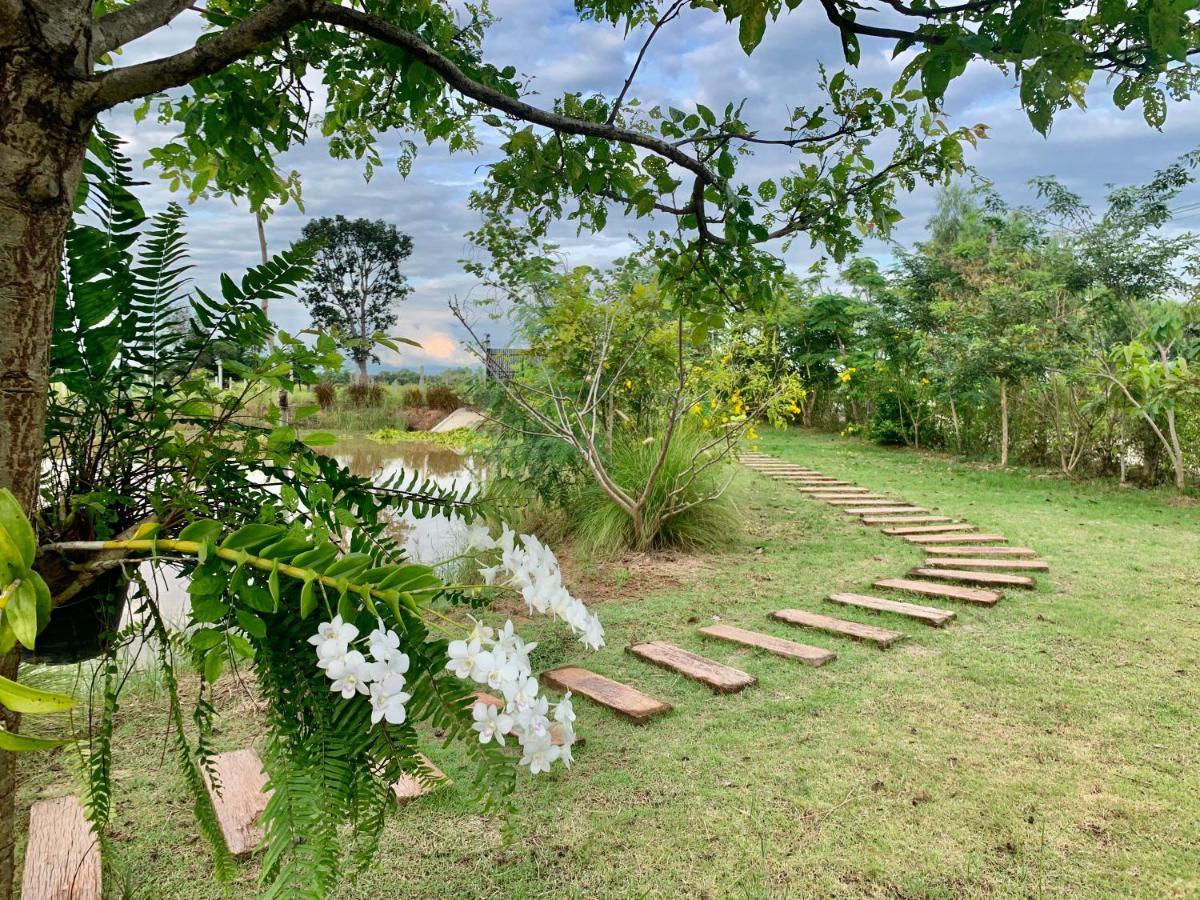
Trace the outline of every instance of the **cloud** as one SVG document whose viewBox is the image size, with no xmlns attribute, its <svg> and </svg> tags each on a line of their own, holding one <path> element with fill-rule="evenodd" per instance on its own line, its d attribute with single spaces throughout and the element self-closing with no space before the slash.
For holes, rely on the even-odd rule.
<svg viewBox="0 0 1200 900">
<path fill-rule="evenodd" d="M 296 238 L 308 217 L 339 214 L 385 219 L 413 237 L 414 252 L 406 267 L 414 291 L 398 310 L 396 331 L 428 343 L 424 351 L 406 350 L 399 358 L 410 364 L 469 361 L 460 344 L 467 337 L 448 311 L 448 302 L 479 290 L 458 262 L 473 251 L 463 235 L 479 223 L 467 204 L 471 189 L 482 182 L 487 166 L 501 157 L 497 137 L 490 129 L 480 133 L 485 145 L 473 154 L 450 155 L 443 146 L 424 147 L 407 180 L 388 165 L 366 181 L 360 163 L 329 159 L 326 142 L 318 135 L 280 160 L 282 167 L 302 173 L 305 211 L 289 206 L 278 211 L 266 225 L 270 247 L 277 251 Z M 1200 143 L 1200 109 L 1174 103 L 1162 133 L 1145 126 L 1139 109 L 1116 110 L 1098 78 L 1089 95 L 1090 110 L 1060 114 L 1048 139 L 1036 134 L 1020 108 L 1012 79 L 978 62 L 951 86 L 946 103 L 953 125 L 989 123 L 992 136 L 967 158 L 1012 203 L 1032 201 L 1026 182 L 1035 175 L 1055 174 L 1090 203 L 1102 202 L 1107 184 L 1138 181 Z M 769 27 L 762 45 L 748 58 L 737 43 L 737 30 L 703 9 L 690 9 L 658 35 L 631 93 L 648 102 L 690 107 L 699 101 L 717 110 L 746 98 L 748 116 L 768 131 L 795 106 L 822 102 L 816 87 L 818 67 L 843 68 L 839 39 L 815 5 L 804 4 Z M 485 56 L 497 65 L 511 64 L 534 77 L 535 102 L 546 105 L 565 92 L 618 91 L 646 32 L 641 28 L 625 40 L 621 28 L 577 20 L 571 0 L 493 0 L 492 11 L 500 17 L 485 39 Z M 255 222 L 246 208 L 219 197 L 192 205 L 189 225 L 197 284 L 212 289 L 221 271 L 236 272 L 259 261 Z M 570 264 L 603 265 L 634 247 L 631 235 L 645 234 L 655 223 L 614 212 L 603 235 L 577 235 L 568 222 L 556 227 L 553 234 Z M 194 15 L 129 47 L 121 65 L 179 50 L 195 39 L 199 23 Z M 906 59 L 891 59 L 891 44 L 864 40 L 862 62 L 854 74 L 859 83 L 889 88 Z M 150 148 L 172 133 L 149 119 L 135 126 L 129 108 L 114 114 L 109 125 L 131 140 L 129 148 L 139 166 Z M 905 244 L 921 237 L 937 191 L 921 185 L 900 201 L 905 217 L 895 236 Z M 798 160 L 794 153 L 774 149 L 746 159 L 742 168 L 748 183 L 783 173 Z M 306 313 L 296 300 L 274 302 L 271 315 L 292 332 L 308 325 Z M 821 256 L 802 236 L 784 257 L 799 272 Z M 154 175 L 142 194 L 151 211 L 175 198 Z M 504 344 L 508 331 L 504 322 L 488 322 L 494 344 Z M 884 260 L 893 252 L 890 245 L 871 240 L 866 250 Z M 381 149 L 394 160 L 397 136 L 383 136 Z"/>
</svg>

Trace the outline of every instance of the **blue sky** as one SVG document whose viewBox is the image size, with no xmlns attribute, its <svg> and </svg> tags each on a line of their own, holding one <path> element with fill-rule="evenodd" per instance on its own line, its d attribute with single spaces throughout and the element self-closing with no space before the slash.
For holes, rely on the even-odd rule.
<svg viewBox="0 0 1200 900">
<path fill-rule="evenodd" d="M 441 146 L 424 147 L 407 180 L 387 166 L 367 182 L 358 163 L 329 159 L 319 135 L 287 156 L 283 167 L 299 171 L 304 185 L 305 212 L 285 206 L 267 224 L 268 243 L 277 251 L 296 238 L 308 217 L 339 214 L 387 219 L 414 238 L 414 251 L 406 269 L 415 291 L 399 310 L 395 332 L 423 342 L 423 349 L 384 354 L 386 364 L 435 366 L 471 362 L 461 343 L 465 336 L 449 312 L 448 301 L 478 296 L 478 286 L 457 261 L 473 251 L 462 235 L 479 222 L 466 198 L 499 153 L 494 135 L 483 134 L 485 145 L 478 153 L 452 157 Z M 1036 134 L 1020 109 L 1012 81 L 989 67 L 974 64 L 951 88 L 945 104 L 953 125 L 988 124 L 991 136 L 967 160 L 1012 203 L 1032 201 L 1026 183 L 1033 176 L 1054 174 L 1089 201 L 1100 203 L 1108 184 L 1145 180 L 1151 172 L 1200 144 L 1200 115 L 1194 106 L 1172 104 L 1163 132 L 1152 130 L 1142 120 L 1140 107 L 1116 111 L 1099 76 L 1088 95 L 1089 110 L 1061 113 L 1048 139 Z M 662 102 L 686 109 L 700 102 L 716 109 L 748 97 L 748 119 L 764 128 L 784 120 L 787 108 L 816 101 L 817 66 L 843 67 L 837 36 L 814 4 L 804 4 L 770 28 L 756 53 L 747 58 L 736 41 L 736 30 L 708 12 L 690 10 L 661 32 L 639 74 L 633 93 L 648 103 Z M 493 0 L 492 11 L 501 18 L 485 40 L 485 52 L 492 63 L 517 65 L 545 104 L 566 91 L 616 93 L 643 39 L 606 25 L 578 22 L 570 0 Z M 259 261 L 255 222 L 247 207 L 219 197 L 192 205 L 189 227 L 198 284 L 212 284 L 220 271 L 236 272 Z M 555 235 L 571 264 L 603 265 L 631 249 L 653 224 L 613 215 L 604 234 L 578 236 L 567 226 Z M 195 38 L 196 20 L 185 18 L 128 48 L 121 64 L 180 50 Z M 889 89 L 904 61 L 892 61 L 890 43 L 865 41 L 857 81 Z M 147 122 L 134 126 L 130 110 L 117 110 L 109 126 L 131 141 L 128 149 L 140 165 L 148 148 L 170 134 Z M 920 237 L 932 207 L 934 191 L 922 187 L 901 200 L 905 217 L 894 237 L 904 244 Z M 751 183 L 786 170 L 789 160 L 783 152 L 761 154 L 742 164 L 739 175 Z M 273 304 L 272 315 L 281 327 L 295 331 L 308 323 L 302 306 L 294 301 Z M 784 256 L 797 271 L 807 269 L 820 255 L 801 237 Z M 174 198 L 151 171 L 143 196 L 148 208 L 155 211 Z M 865 251 L 886 263 L 890 248 L 875 241 Z M 502 322 L 481 326 L 502 343 L 506 329 Z M 1181 199 L 1180 206 L 1200 198 L 1200 191 Z"/>
</svg>

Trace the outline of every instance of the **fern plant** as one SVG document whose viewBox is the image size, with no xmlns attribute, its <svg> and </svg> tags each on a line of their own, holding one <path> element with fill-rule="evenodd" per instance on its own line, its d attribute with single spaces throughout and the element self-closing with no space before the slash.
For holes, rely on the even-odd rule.
<svg viewBox="0 0 1200 900">
<path fill-rule="evenodd" d="M 431 725 L 453 739 L 470 737 L 472 687 L 445 675 L 447 640 L 432 637 L 423 619 L 431 603 L 477 602 L 478 597 L 441 583 L 431 570 L 409 564 L 386 526 L 393 512 L 473 518 L 486 512 L 477 496 L 412 475 L 374 484 L 314 450 L 333 436 L 303 432 L 304 407 L 285 423 L 274 397 L 318 381 L 318 373 L 341 366 L 334 340 L 320 333 L 310 342 L 274 330 L 260 308 L 263 300 L 288 296 L 305 277 L 307 258 L 289 249 L 238 278 L 223 275 L 212 294 L 190 287 L 184 211 L 178 205 L 148 217 L 133 194 L 129 166 L 115 137 L 101 130 L 90 148 L 78 219 L 68 238 L 58 299 L 42 498 L 36 526 L 42 545 L 33 568 L 46 585 L 48 621 L 39 620 L 35 654 L 53 644 L 56 617 L 82 605 L 112 602 L 133 607 L 128 626 L 119 632 L 110 616 L 95 684 L 91 730 L 81 744 L 88 816 L 100 836 L 113 813 L 112 741 L 121 699 L 117 661 L 123 645 L 152 637 L 163 673 L 175 756 L 193 796 L 199 829 L 211 841 L 218 878 L 233 873 L 204 781 L 213 773 L 211 685 L 227 667 L 249 660 L 266 701 L 268 732 L 263 757 L 273 795 L 265 813 L 264 885 L 272 896 L 322 896 L 336 884 L 346 864 L 367 860 L 386 819 L 391 785 L 402 773 L 428 774 L 416 748 L 417 725 Z M 398 634 L 412 663 L 408 722 L 371 726 L 368 706 L 333 695 L 307 644 L 317 609 L 369 628 L 381 622 Z M 191 623 L 183 639 L 171 632 L 137 566 L 146 559 L 190 579 Z M 485 807 L 503 805 L 513 785 L 513 761 L 496 747 L 466 740 L 480 772 L 475 784 Z M 203 674 L 203 685 L 189 712 L 174 671 L 180 649 Z M 236 386 L 218 389 L 209 366 L 220 346 L 240 347 L 240 359 L 225 362 Z M 348 824 L 354 836 L 348 847 L 342 828 Z"/>
</svg>

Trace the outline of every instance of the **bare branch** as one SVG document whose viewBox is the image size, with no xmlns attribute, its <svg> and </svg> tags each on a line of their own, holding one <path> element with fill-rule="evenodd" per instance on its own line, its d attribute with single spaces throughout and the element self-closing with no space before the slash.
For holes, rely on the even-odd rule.
<svg viewBox="0 0 1200 900">
<path fill-rule="evenodd" d="M 614 124 L 627 94 L 633 82 L 651 43 L 662 27 L 678 16 L 681 10 L 689 0 L 675 0 L 668 9 L 653 26 L 650 32 L 639 51 L 632 67 L 618 95 L 615 100 L 607 121 L 609 125 Z"/>
</svg>

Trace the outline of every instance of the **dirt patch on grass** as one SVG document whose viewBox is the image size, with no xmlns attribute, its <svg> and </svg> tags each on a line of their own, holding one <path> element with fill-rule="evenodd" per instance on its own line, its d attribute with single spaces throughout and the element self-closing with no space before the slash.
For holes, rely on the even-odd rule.
<svg viewBox="0 0 1200 900">
<path fill-rule="evenodd" d="M 599 565 L 566 558 L 562 560 L 564 581 L 576 595 L 589 604 L 642 598 L 646 595 L 690 585 L 699 581 L 708 573 L 720 567 L 720 558 L 711 554 L 699 555 L 675 551 L 658 551 L 643 553 L 627 553 Z"/>
</svg>

